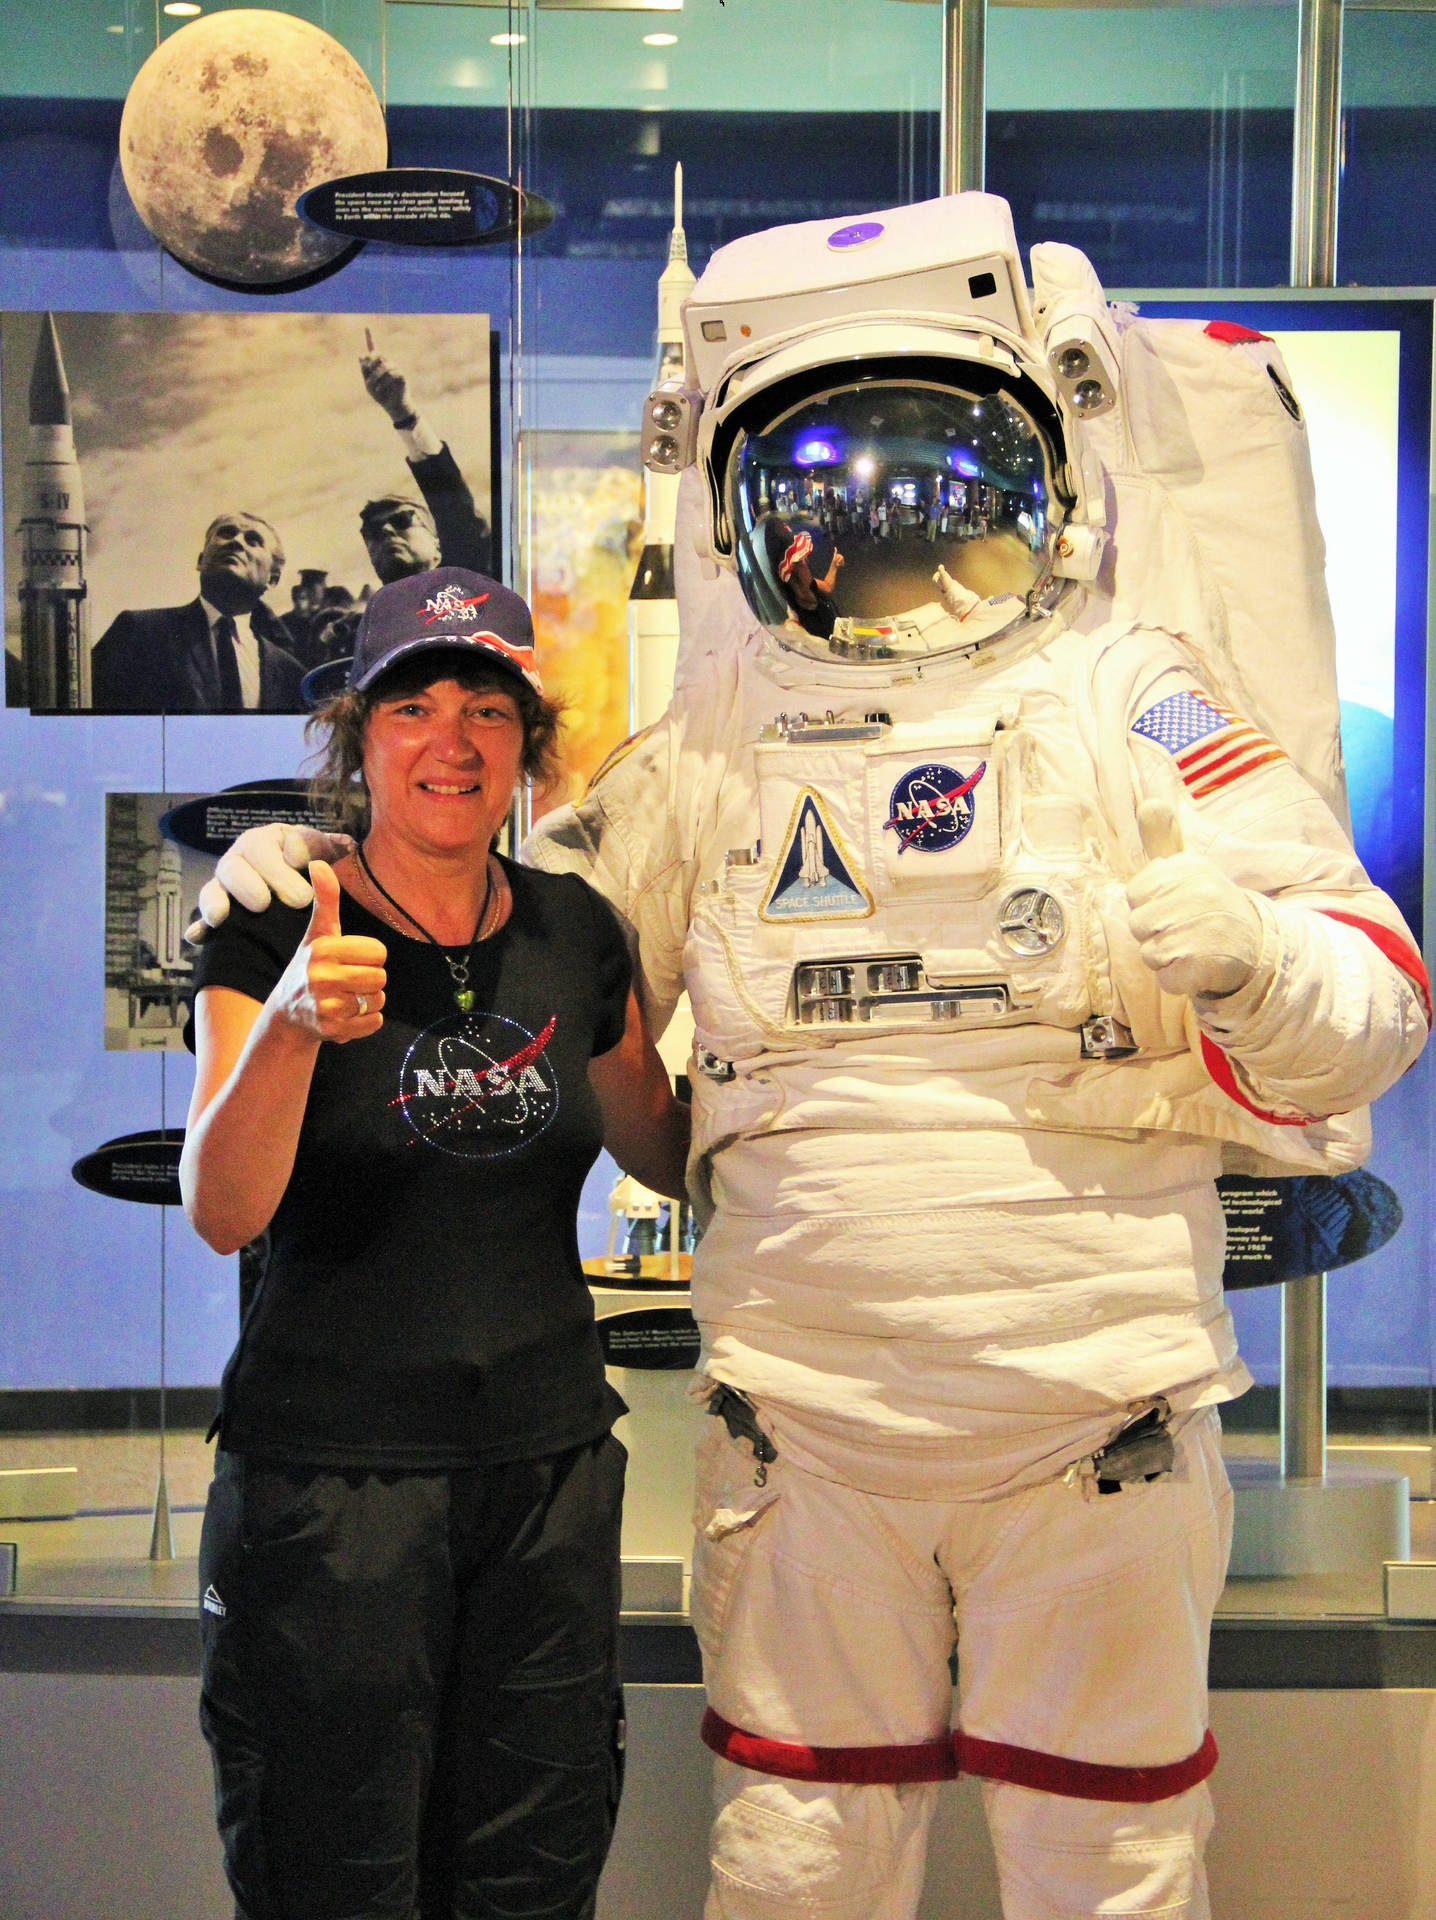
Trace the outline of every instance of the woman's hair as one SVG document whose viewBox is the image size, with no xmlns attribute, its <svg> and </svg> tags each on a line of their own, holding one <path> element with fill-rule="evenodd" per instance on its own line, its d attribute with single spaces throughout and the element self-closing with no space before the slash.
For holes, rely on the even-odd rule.
<svg viewBox="0 0 1436 1920">
<path fill-rule="evenodd" d="M 453 679 L 470 690 L 501 690 L 516 699 L 523 728 L 522 772 L 533 784 L 555 783 L 561 770 L 558 738 L 563 702 L 536 692 L 523 677 L 477 660 L 457 657 L 453 649 L 434 649 L 401 662 L 363 692 L 347 688 L 324 703 L 306 722 L 305 736 L 318 742 L 318 764 L 309 787 L 315 803 L 333 812 L 346 830 L 362 829 L 368 815 L 368 796 L 362 773 L 364 741 L 369 716 L 378 703 L 421 691 L 439 679 Z"/>
</svg>

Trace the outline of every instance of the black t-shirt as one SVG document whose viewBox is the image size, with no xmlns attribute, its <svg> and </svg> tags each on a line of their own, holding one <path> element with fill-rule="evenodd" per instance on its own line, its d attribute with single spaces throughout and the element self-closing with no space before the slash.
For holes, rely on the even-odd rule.
<svg viewBox="0 0 1436 1920">
<path fill-rule="evenodd" d="M 608 906 L 577 877 L 541 874 L 505 862 L 514 903 L 507 923 L 471 953 L 472 1012 L 460 1014 L 442 949 L 400 935 L 343 894 L 341 927 L 382 939 L 389 953 L 384 1027 L 368 1039 L 320 1046 L 291 1178 L 269 1227 L 266 1268 L 222 1383 L 220 1437 L 226 1449 L 277 1459 L 372 1467 L 442 1468 L 536 1457 L 599 1438 L 625 1408 L 606 1381 L 577 1243 L 576 1218 L 582 1185 L 601 1148 L 601 1117 L 586 1074 L 590 1058 L 614 1047 L 622 1036 L 631 969 L 621 933 Z M 310 913 L 275 904 L 258 916 L 238 907 L 199 952 L 195 987 L 225 986 L 265 1001 L 303 936 Z"/>
</svg>

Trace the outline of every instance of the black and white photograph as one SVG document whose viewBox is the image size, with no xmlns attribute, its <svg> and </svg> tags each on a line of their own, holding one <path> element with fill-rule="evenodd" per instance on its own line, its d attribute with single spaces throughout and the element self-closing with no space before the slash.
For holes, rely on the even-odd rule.
<svg viewBox="0 0 1436 1920">
<path fill-rule="evenodd" d="M 42 713 L 196 714 L 305 711 L 304 675 L 348 654 L 353 628 L 373 587 L 444 562 L 488 572 L 494 559 L 490 334 L 484 315 L 5 313 L 0 319 L 7 704 Z"/>
<path fill-rule="evenodd" d="M 193 952 L 182 936 L 195 914 L 199 890 L 214 869 L 212 859 L 165 836 L 159 824 L 172 807 L 201 796 L 114 792 L 106 795 L 104 1010 L 104 1043 L 107 1051 L 150 1051 L 182 1048 L 193 973 Z"/>
</svg>

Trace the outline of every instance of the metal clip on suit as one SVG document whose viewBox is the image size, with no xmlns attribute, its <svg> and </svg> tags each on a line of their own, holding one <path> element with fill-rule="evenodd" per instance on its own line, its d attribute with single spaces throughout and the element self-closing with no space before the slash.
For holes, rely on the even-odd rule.
<svg viewBox="0 0 1436 1920">
<path fill-rule="evenodd" d="M 757 1465 L 753 1483 L 761 1489 L 767 1482 L 767 1466 L 779 1457 L 771 1439 L 759 1426 L 755 1409 L 750 1401 L 735 1389 L 721 1383 L 709 1397 L 706 1408 L 709 1414 L 722 1418 L 733 1440 L 745 1440 L 750 1443 Z"/>
<path fill-rule="evenodd" d="M 1171 1472 L 1175 1462 L 1174 1443 L 1169 1429 L 1170 1409 L 1165 1401 L 1158 1401 L 1123 1428 L 1109 1444 L 1092 1456 L 1099 1494 L 1118 1493 L 1125 1484 L 1149 1481 Z"/>
</svg>

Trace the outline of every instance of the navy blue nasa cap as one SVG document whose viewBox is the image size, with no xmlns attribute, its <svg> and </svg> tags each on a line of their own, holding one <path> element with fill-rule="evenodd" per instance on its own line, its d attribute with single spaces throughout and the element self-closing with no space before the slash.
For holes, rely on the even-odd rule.
<svg viewBox="0 0 1436 1920">
<path fill-rule="evenodd" d="M 459 567 L 440 567 L 386 584 L 371 595 L 356 631 L 348 685 L 361 692 L 398 662 L 425 651 L 448 650 L 486 658 L 494 665 L 523 679 L 542 697 L 543 685 L 538 671 L 530 611 L 523 598 L 496 580 Z"/>
<path fill-rule="evenodd" d="M 770 563 L 782 584 L 788 584 L 797 565 L 804 562 L 815 580 L 823 580 L 830 570 L 836 553 L 836 544 L 831 534 L 818 524 L 805 521 L 786 522 L 776 519 L 768 522 L 766 532 Z"/>
</svg>

